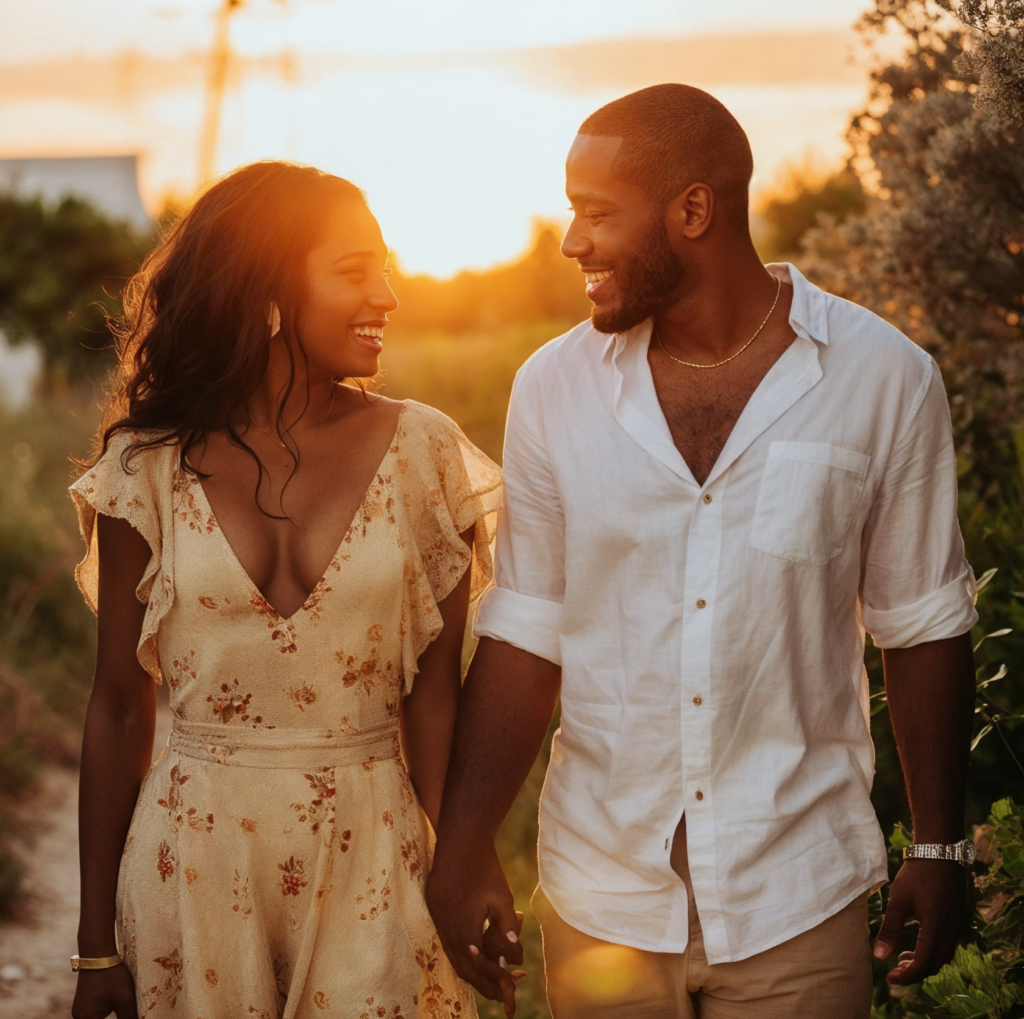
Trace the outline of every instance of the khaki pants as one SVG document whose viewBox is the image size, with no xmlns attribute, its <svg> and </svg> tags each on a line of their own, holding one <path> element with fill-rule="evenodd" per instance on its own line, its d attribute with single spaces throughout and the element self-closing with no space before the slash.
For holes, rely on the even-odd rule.
<svg viewBox="0 0 1024 1019">
<path fill-rule="evenodd" d="M 689 944 L 684 953 L 654 953 L 616 945 L 588 935 L 565 923 L 538 886 L 532 905 L 542 930 L 548 1002 L 554 1019 L 696 1019 L 866 1019 L 870 1016 L 872 988 L 871 960 L 867 916 L 868 892 L 813 929 L 753 957 L 736 962 L 710 965 L 707 961 L 683 851 L 673 849 L 673 867 L 683 877 L 690 895 Z M 685 839 L 677 839 L 675 844 L 685 846 Z"/>
</svg>

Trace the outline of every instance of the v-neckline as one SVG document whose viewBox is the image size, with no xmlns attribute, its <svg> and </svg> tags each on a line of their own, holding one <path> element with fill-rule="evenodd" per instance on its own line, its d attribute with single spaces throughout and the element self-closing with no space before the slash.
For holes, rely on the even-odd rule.
<svg viewBox="0 0 1024 1019">
<path fill-rule="evenodd" d="M 397 448 L 404 414 L 407 404 L 405 400 L 399 410 L 394 431 L 383 455 L 373 472 L 360 501 L 349 521 L 335 550 L 328 561 L 315 585 L 298 608 L 290 615 L 286 617 L 272 604 L 248 573 L 219 522 L 200 479 L 193 475 L 193 481 L 198 488 L 206 510 L 214 525 L 214 530 L 219 533 L 230 558 L 237 570 L 247 582 L 249 588 L 274 615 L 282 623 L 289 625 L 312 605 L 313 600 L 327 580 L 329 572 L 336 561 L 370 495 L 370 491 L 385 465 Z"/>
</svg>

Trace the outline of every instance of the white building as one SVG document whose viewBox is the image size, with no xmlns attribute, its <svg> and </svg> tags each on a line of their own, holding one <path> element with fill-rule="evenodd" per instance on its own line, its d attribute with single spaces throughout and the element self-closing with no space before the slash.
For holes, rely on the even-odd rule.
<svg viewBox="0 0 1024 1019">
<path fill-rule="evenodd" d="M 139 230 L 149 230 L 153 224 L 144 208 L 139 194 L 137 174 L 137 155 L 115 156 L 36 158 L 0 158 L 0 190 L 26 197 L 39 196 L 48 202 L 57 202 L 64 197 L 70 195 L 88 200 L 111 218 L 128 222 Z"/>
<path fill-rule="evenodd" d="M 152 223 L 142 204 L 138 188 L 136 155 L 52 158 L 0 158 L 0 192 L 10 192 L 23 197 L 40 197 L 48 203 L 55 203 L 70 195 L 88 200 L 109 217 L 127 222 L 140 231 L 152 229 Z M 11 349 L 0 331 L 0 401 L 17 406 L 28 400 L 41 366 L 40 354 L 34 345 L 27 344 Z"/>
</svg>

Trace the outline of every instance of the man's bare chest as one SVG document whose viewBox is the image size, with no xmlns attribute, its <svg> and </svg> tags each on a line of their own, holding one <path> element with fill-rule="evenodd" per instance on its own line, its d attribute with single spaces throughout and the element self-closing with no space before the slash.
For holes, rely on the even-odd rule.
<svg viewBox="0 0 1024 1019">
<path fill-rule="evenodd" d="M 709 475 L 752 394 L 753 390 L 718 387 L 712 384 L 701 386 L 665 386 L 658 394 L 674 443 L 699 484 L 703 484 Z"/>
<path fill-rule="evenodd" d="M 676 447 L 685 460 L 698 484 L 704 485 L 740 417 L 767 374 L 792 341 L 793 335 L 787 330 L 780 337 L 774 337 L 745 361 L 737 361 L 718 369 L 701 370 L 678 365 L 659 351 L 652 351 L 648 359 L 658 399 Z"/>
</svg>

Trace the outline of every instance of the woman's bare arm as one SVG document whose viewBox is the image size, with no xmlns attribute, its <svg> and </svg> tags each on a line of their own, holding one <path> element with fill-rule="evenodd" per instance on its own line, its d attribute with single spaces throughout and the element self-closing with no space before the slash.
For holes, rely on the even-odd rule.
<svg viewBox="0 0 1024 1019">
<path fill-rule="evenodd" d="M 401 738 L 403 754 L 415 790 L 431 824 L 436 828 L 453 735 L 461 685 L 461 658 L 469 601 L 471 570 L 467 569 L 458 584 L 439 606 L 444 626 L 442 632 L 419 658 L 419 669 L 411 693 L 404 699 L 401 715 Z M 472 548 L 473 532 L 472 528 L 460 536 Z"/>
<path fill-rule="evenodd" d="M 134 593 L 152 554 L 145 539 L 126 521 L 101 515 L 97 518 L 99 549 L 98 631 L 95 679 L 86 716 L 82 755 L 79 806 L 81 905 L 78 945 L 82 957 L 103 957 L 115 954 L 115 895 L 123 849 L 142 780 L 150 767 L 155 727 L 155 683 L 138 662 L 137 651 L 145 610 Z M 119 1019 L 135 1019 L 135 993 L 127 970 L 121 965 L 113 970 L 81 971 L 73 1012 L 76 1019 L 94 1019 L 115 1011 Z"/>
</svg>

